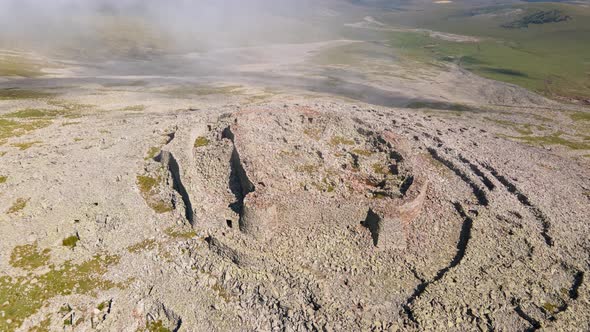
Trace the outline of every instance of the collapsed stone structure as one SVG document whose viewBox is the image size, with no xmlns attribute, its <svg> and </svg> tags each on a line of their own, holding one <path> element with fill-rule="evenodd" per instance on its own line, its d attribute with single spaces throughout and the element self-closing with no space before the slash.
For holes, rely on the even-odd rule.
<svg viewBox="0 0 590 332">
<path fill-rule="evenodd" d="M 373 245 L 380 248 L 405 248 L 407 226 L 420 212 L 428 186 L 426 180 L 415 172 L 423 157 L 409 149 L 404 139 L 388 131 L 375 131 L 362 122 L 318 113 L 309 109 L 301 108 L 290 112 L 268 110 L 242 111 L 209 126 L 210 130 L 205 138 L 208 144 L 194 148 L 195 165 L 201 177 L 196 181 L 208 187 L 217 187 L 219 200 L 214 204 L 214 215 L 202 218 L 220 226 L 228 226 L 267 242 L 284 227 L 313 227 L 314 223 L 364 226 L 371 234 Z"/>
</svg>

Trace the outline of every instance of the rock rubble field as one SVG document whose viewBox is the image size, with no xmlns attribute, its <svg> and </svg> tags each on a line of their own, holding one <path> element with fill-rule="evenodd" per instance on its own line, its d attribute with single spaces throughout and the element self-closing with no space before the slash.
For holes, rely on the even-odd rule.
<svg viewBox="0 0 590 332">
<path fill-rule="evenodd" d="M 82 103 L 50 105 L 36 113 L 17 113 L 8 105 L 1 116 L 4 144 L 1 148 L 0 182 L 0 299 L 0 331 L 90 330 L 119 331 L 411 331 L 433 330 L 480 331 L 590 330 L 590 290 L 588 286 L 590 170 L 587 159 L 575 157 L 565 147 L 532 146 L 509 138 L 508 128 L 486 120 L 486 113 L 380 107 L 342 101 L 290 99 L 282 103 L 276 100 L 247 105 L 217 105 L 161 111 L 172 105 L 156 100 L 144 107 L 127 107 L 114 111 L 92 111 Z M 12 108 L 35 107 L 47 101 L 21 101 Z M 526 118 L 528 113 L 510 110 L 514 119 Z M 546 116 L 552 111 L 540 109 L 538 114 Z"/>
</svg>

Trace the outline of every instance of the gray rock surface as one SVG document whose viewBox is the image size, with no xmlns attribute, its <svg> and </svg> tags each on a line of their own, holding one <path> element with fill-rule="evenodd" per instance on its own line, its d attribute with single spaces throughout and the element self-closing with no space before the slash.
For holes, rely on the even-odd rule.
<svg viewBox="0 0 590 332">
<path fill-rule="evenodd" d="M 0 173 L 8 178 L 0 187 L 1 277 L 22 278 L 32 285 L 37 278 L 46 290 L 52 284 L 44 277 L 65 264 L 82 264 L 101 254 L 118 257 L 104 269 L 97 269 L 92 291 L 80 294 L 80 285 L 50 297 L 18 326 L 22 332 L 49 320 L 49 330 L 133 331 L 156 327 L 184 331 L 364 331 L 581 330 L 590 329 L 590 292 L 588 286 L 588 230 L 590 174 L 587 158 L 578 158 L 565 148 L 529 146 L 498 134 L 508 130 L 485 120 L 486 114 L 387 108 L 320 100 L 271 101 L 250 106 L 212 106 L 206 110 L 91 112 L 77 119 L 57 118 L 51 125 L 9 142 L 41 140 L 26 151 L 2 145 Z M 16 266 L 15 247 L 30 244 L 50 251 L 48 261 L 33 269 Z M 80 240 L 72 247 L 62 246 L 62 239 L 74 234 Z M 27 198 L 25 208 L 8 212 L 18 198 Z M 514 109 L 510 116 L 517 120 L 528 116 Z M 4 311 L 11 305 L 0 303 L 0 321 Z M 566 119 L 555 117 L 560 126 L 567 126 Z M 551 110 L 539 110 L 546 117 Z"/>
</svg>

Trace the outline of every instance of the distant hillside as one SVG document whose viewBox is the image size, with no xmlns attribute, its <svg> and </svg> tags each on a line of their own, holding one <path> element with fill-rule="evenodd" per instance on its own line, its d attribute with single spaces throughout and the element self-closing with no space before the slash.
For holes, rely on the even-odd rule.
<svg viewBox="0 0 590 332">
<path fill-rule="evenodd" d="M 508 23 L 502 25 L 502 27 L 511 29 L 528 28 L 529 25 L 533 24 L 538 25 L 550 23 L 554 23 L 566 21 L 571 19 L 572 17 L 564 14 L 558 10 L 551 10 L 547 11 L 539 11 L 529 15 L 523 17 L 515 21 Z"/>
</svg>

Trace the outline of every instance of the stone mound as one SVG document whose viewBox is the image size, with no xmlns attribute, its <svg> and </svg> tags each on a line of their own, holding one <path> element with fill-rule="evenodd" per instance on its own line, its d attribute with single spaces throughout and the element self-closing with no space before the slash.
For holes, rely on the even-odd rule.
<svg viewBox="0 0 590 332">
<path fill-rule="evenodd" d="M 379 247 L 405 248 L 407 225 L 420 213 L 428 183 L 420 173 L 420 165 L 425 163 L 424 158 L 412 152 L 405 140 L 389 131 L 374 132 L 361 122 L 318 113 L 310 109 L 301 108 L 293 111 L 274 110 L 242 111 L 212 126 L 205 140 L 210 143 L 194 148 L 195 165 L 208 187 L 216 187 L 219 194 L 216 211 L 224 215 L 226 225 L 239 226 L 240 231 L 266 241 L 284 227 L 291 225 L 309 226 L 316 223 L 353 226 L 360 223 L 370 231 L 373 244 Z"/>
</svg>

